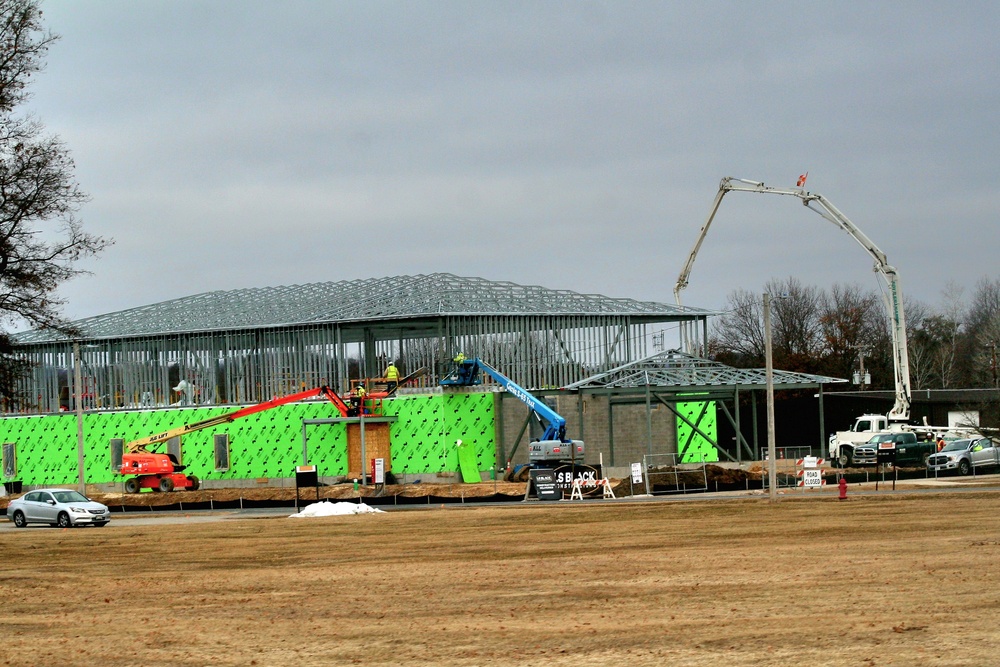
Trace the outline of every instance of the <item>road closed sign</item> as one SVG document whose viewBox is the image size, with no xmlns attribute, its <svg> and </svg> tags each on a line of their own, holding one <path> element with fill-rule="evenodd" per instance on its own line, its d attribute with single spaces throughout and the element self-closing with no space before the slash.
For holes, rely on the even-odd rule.
<svg viewBox="0 0 1000 667">
<path fill-rule="evenodd" d="M 800 484 L 801 486 L 809 488 L 819 487 L 823 486 L 822 470 L 815 468 L 807 468 L 802 471 L 802 478 Z"/>
</svg>

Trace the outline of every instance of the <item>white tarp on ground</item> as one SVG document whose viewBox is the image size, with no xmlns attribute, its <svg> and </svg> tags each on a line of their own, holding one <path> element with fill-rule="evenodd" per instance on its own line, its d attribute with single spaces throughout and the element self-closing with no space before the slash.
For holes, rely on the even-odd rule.
<svg viewBox="0 0 1000 667">
<path fill-rule="evenodd" d="M 374 508 L 363 503 L 340 502 L 334 503 L 327 501 L 321 501 L 307 506 L 298 513 L 290 515 L 290 518 L 303 518 L 312 517 L 335 516 L 358 514 L 383 513 L 380 509 Z"/>
</svg>

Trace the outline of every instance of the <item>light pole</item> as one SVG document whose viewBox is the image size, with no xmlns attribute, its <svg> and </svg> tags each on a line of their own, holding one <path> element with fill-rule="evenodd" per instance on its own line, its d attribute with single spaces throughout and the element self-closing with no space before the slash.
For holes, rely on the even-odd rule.
<svg viewBox="0 0 1000 667">
<path fill-rule="evenodd" d="M 79 342 L 74 342 L 73 346 L 74 366 L 74 397 L 77 426 L 78 480 L 78 487 L 81 494 L 86 495 L 85 466 L 84 439 L 82 393 L 82 381 L 80 347 Z"/>
<path fill-rule="evenodd" d="M 864 357 L 868 346 L 859 344 L 852 346 L 859 350 L 859 363 L 860 369 L 853 372 L 853 384 L 860 385 L 862 391 L 864 391 L 865 387 L 871 384 L 871 378 L 870 373 L 867 372 L 864 365 Z"/>
<path fill-rule="evenodd" d="M 777 501 L 776 474 L 774 402 L 773 374 L 772 344 L 770 314 L 771 298 L 770 293 L 763 293 L 763 302 L 764 336 L 765 349 L 766 383 L 767 427 L 768 463 L 769 501 L 773 503 Z"/>
</svg>

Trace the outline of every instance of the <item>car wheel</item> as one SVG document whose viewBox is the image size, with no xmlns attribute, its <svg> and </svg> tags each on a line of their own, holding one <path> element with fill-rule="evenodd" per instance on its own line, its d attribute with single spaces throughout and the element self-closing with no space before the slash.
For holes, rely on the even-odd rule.
<svg viewBox="0 0 1000 667">
<path fill-rule="evenodd" d="M 160 491 L 165 493 L 170 492 L 174 489 L 174 484 L 172 479 L 168 477 L 164 477 L 160 479 L 158 487 Z"/>
<path fill-rule="evenodd" d="M 851 455 L 842 452 L 838 458 L 838 462 L 840 467 L 844 468 L 849 467 L 853 463 Z"/>
<path fill-rule="evenodd" d="M 964 459 L 959 462 L 958 469 L 959 473 L 963 476 L 969 475 L 971 469 L 970 462 Z"/>
<path fill-rule="evenodd" d="M 135 494 L 140 492 L 140 483 L 138 478 L 133 477 L 128 479 L 125 483 L 124 488 L 125 492 L 129 494 Z"/>
<path fill-rule="evenodd" d="M 200 480 L 195 475 L 191 475 L 187 478 L 190 485 L 187 488 L 188 491 L 195 491 L 199 490 L 200 486 Z"/>
<path fill-rule="evenodd" d="M 15 526 L 19 528 L 24 528 L 27 524 L 26 518 L 23 512 L 18 510 L 13 513 L 13 521 Z"/>
<path fill-rule="evenodd" d="M 57 518 L 57 526 L 63 528 L 67 528 L 72 527 L 72 523 L 68 514 L 62 511 Z"/>
<path fill-rule="evenodd" d="M 926 466 L 928 465 L 929 459 L 931 455 L 929 452 L 923 454 L 922 459 L 923 465 Z"/>
</svg>

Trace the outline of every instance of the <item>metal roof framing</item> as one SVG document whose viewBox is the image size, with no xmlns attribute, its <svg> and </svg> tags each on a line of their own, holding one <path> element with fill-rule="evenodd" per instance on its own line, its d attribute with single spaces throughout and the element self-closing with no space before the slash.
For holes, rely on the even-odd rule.
<svg viewBox="0 0 1000 667">
<path fill-rule="evenodd" d="M 460 277 L 445 272 L 424 275 L 391 277 L 209 292 L 75 321 L 85 339 L 121 338 L 162 334 L 274 327 L 321 323 L 378 322 L 447 316 L 508 315 L 626 315 L 651 321 L 684 321 L 716 314 L 712 311 L 623 298 L 616 298 L 478 278 Z M 14 335 L 18 344 L 60 341 L 60 336 L 47 331 L 32 331 Z"/>
<path fill-rule="evenodd" d="M 605 390 L 616 390 L 649 386 L 662 387 L 682 387 L 686 391 L 706 391 L 720 387 L 760 387 L 766 385 L 766 370 L 734 368 L 714 361 L 689 355 L 678 350 L 668 350 L 617 367 L 565 386 L 569 390 L 590 390 L 591 394 Z M 783 389 L 817 387 L 823 384 L 847 382 L 846 380 L 823 376 L 785 371 L 773 370 L 774 389 Z"/>
<path fill-rule="evenodd" d="M 21 402 L 3 407 L 7 413 L 46 412 L 73 409 L 73 348 L 79 345 L 82 374 L 83 409 L 136 409 L 178 404 L 254 403 L 323 384 L 345 392 L 353 379 L 379 376 L 390 358 L 405 372 L 426 368 L 423 386 L 436 386 L 457 353 L 485 358 L 514 380 L 531 389 L 558 388 L 647 356 L 654 331 L 676 322 L 695 321 L 704 324 L 713 311 L 455 276 L 434 274 L 207 293 L 77 321 L 82 336 L 74 341 L 48 332 L 34 331 L 15 335 L 17 352 L 32 363 L 34 373 L 20 385 Z M 182 379 L 197 390 L 193 397 L 175 391 Z"/>
<path fill-rule="evenodd" d="M 749 391 L 754 405 L 752 414 L 756 415 L 756 393 L 766 389 L 766 369 L 743 369 L 730 367 L 714 361 L 689 355 L 678 350 L 667 350 L 619 366 L 567 385 L 564 389 L 577 391 L 583 394 L 607 394 L 609 405 L 609 448 L 612 465 L 616 464 L 614 442 L 614 406 L 645 404 L 647 425 L 647 448 L 651 454 L 654 450 L 650 421 L 653 404 L 663 404 L 680 421 L 686 422 L 691 429 L 691 437 L 697 434 L 712 444 L 723 458 L 738 462 L 745 460 L 759 460 L 760 454 L 756 424 L 752 430 L 753 443 L 746 441 L 740 423 L 740 391 Z M 735 452 L 730 452 L 676 409 L 676 404 L 693 401 L 715 401 L 723 417 L 729 422 L 738 438 Z M 810 374 L 773 370 L 773 385 L 776 390 L 801 389 L 818 389 L 820 425 L 816 438 L 818 451 L 822 451 L 823 432 L 823 385 L 848 382 L 842 379 Z M 730 411 L 729 402 L 734 406 Z"/>
</svg>

